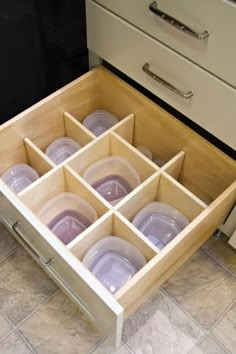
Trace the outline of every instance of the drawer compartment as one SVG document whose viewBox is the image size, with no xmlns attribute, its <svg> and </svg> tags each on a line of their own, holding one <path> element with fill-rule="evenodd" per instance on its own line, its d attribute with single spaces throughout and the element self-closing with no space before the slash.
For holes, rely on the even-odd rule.
<svg viewBox="0 0 236 354">
<path fill-rule="evenodd" d="M 121 340 L 123 321 L 144 302 L 146 298 L 198 249 L 201 245 L 221 224 L 227 216 L 236 200 L 236 167 L 235 162 L 124 82 L 100 66 L 76 80 L 0 127 L 1 148 L 0 152 L 3 157 L 0 164 L 1 174 L 7 168 L 18 162 L 30 163 L 36 168 L 41 169 L 40 178 L 18 194 L 13 193 L 0 177 L 0 218 L 17 238 L 48 273 L 104 333 L 113 335 L 114 343 L 117 347 Z M 117 236 L 129 242 L 143 253 L 147 263 L 124 285 L 116 293 L 111 294 L 82 263 L 84 255 L 93 245 L 104 237 L 112 235 Z M 98 219 L 66 245 L 61 242 L 40 219 L 38 213 L 44 204 L 62 192 L 73 193 L 87 200 L 96 211 Z M 94 163 L 108 156 L 119 156 L 128 161 L 139 174 L 140 184 L 115 205 L 111 205 L 86 182 L 83 177 L 85 170 Z M 154 201 L 164 202 L 179 210 L 189 219 L 190 223 L 169 243 L 163 249 L 159 249 L 132 224 L 133 217 L 145 206 Z M 81 149 L 57 166 L 44 154 L 46 146 L 55 139 L 65 135 L 70 136 L 82 145 Z M 97 138 L 80 123 L 86 115 L 96 109 L 105 109 L 115 114 L 119 119 L 118 123 Z M 141 145 L 151 150 L 153 157 L 164 160 L 163 166 L 159 167 L 136 148 Z"/>
<path fill-rule="evenodd" d="M 96 0 L 96 2 L 115 13 L 143 31 L 191 60 L 236 87 L 236 76 L 235 71 L 236 51 L 230 40 L 232 31 L 234 31 L 236 19 L 236 7 L 234 3 L 229 1 L 213 0 L 194 0 L 190 2 L 183 0 L 174 1 L 168 0 L 149 1 L 137 0 L 123 0 L 119 1 L 113 0 Z M 199 40 L 194 36 L 177 29 L 169 23 L 164 21 L 161 17 L 154 14 L 149 8 L 155 8 L 174 18 L 195 31 L 200 34 L 206 31 L 210 34 L 204 39 Z"/>
<path fill-rule="evenodd" d="M 88 48 L 165 101 L 215 136 L 236 150 L 236 142 L 234 133 L 235 127 L 235 112 L 234 103 L 236 99 L 236 90 L 231 87 L 200 68 L 144 33 L 137 29 L 90 0 L 87 0 L 87 30 Z M 157 76 L 168 83 L 164 85 L 155 80 Z M 149 65 L 149 73 L 152 72 L 151 77 L 147 74 L 147 65 Z M 227 115 L 224 108 L 227 107 Z M 176 88 L 178 92 L 173 92 Z M 194 95 L 191 97 L 190 92 Z M 179 94 L 180 90 L 182 97 Z"/>
</svg>

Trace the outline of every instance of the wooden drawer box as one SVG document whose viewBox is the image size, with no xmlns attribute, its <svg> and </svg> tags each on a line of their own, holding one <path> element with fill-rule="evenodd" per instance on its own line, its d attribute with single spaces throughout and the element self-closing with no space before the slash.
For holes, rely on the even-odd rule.
<svg viewBox="0 0 236 354">
<path fill-rule="evenodd" d="M 87 314 L 94 323 L 106 334 L 113 334 L 115 346 L 120 344 L 123 321 L 159 286 L 181 265 L 191 256 L 225 219 L 236 200 L 236 163 L 134 89 L 102 67 L 98 67 L 55 93 L 6 123 L 0 127 L 1 155 L 0 174 L 15 163 L 27 162 L 37 169 L 41 177 L 16 196 L 0 178 L 0 214 L 2 220 L 15 236 L 48 273 Z M 113 296 L 83 265 L 81 261 L 88 249 L 97 241 L 107 235 L 115 235 L 129 241 L 143 252 L 147 263 L 130 281 Z M 99 219 L 86 230 L 66 246 L 38 219 L 37 213 L 43 204 L 54 196 L 63 191 L 73 192 L 87 199 L 96 209 Z M 94 162 L 109 155 L 119 155 L 124 157 L 138 170 L 142 183 L 114 207 L 107 202 L 84 181 L 82 177 L 85 168 Z M 148 203 L 155 200 L 166 202 L 182 211 L 192 222 L 172 241 L 163 250 L 159 250 L 132 225 L 131 221 L 136 212 Z M 56 167 L 44 153 L 45 147 L 54 139 L 66 135 L 72 137 L 82 144 L 83 148 Z M 85 116 L 96 109 L 105 109 L 115 114 L 121 120 L 114 127 L 97 138 L 84 127 L 81 123 Z M 154 157 L 163 159 L 166 163 L 161 169 L 134 148 L 138 145 L 146 145 L 152 152 Z"/>
<path fill-rule="evenodd" d="M 235 110 L 236 90 L 218 79 L 180 55 L 171 50 L 136 28 L 100 6 L 93 1 L 87 0 L 87 39 L 89 49 L 137 82 L 209 132 L 236 150 L 235 128 L 236 130 Z M 157 76 L 181 91 L 182 97 L 167 84 L 161 84 Z M 192 91 L 193 96 L 189 95 Z"/>
<path fill-rule="evenodd" d="M 211 0 L 193 0 L 189 1 L 183 0 L 160 0 L 156 1 L 148 0 L 97 0 L 95 1 L 151 36 L 170 47 L 176 51 L 227 82 L 236 88 L 236 73 L 235 69 L 236 55 L 236 49 L 232 42 L 231 35 L 235 31 L 236 15 L 236 5 L 233 1 Z M 191 28 L 197 34 L 184 33 L 183 29 L 179 30 L 176 26 L 172 26 L 170 17 L 166 22 L 162 17 L 166 14 L 179 21 L 184 25 Z M 156 8 L 158 11 L 158 15 L 154 13 Z M 198 33 L 201 39 L 195 37 Z M 208 32 L 208 37 L 204 32 Z M 159 11 L 165 14 L 159 13 Z"/>
</svg>

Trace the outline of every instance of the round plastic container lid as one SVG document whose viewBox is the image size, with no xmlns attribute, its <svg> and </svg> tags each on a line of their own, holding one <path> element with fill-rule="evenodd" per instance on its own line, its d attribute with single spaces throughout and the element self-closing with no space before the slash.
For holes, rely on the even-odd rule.
<svg viewBox="0 0 236 354">
<path fill-rule="evenodd" d="M 10 188 L 16 193 L 18 193 L 39 178 L 39 175 L 37 171 L 30 166 L 24 163 L 20 163 L 11 167 L 4 172 L 1 177 Z"/>
<path fill-rule="evenodd" d="M 119 119 L 112 114 L 112 113 L 102 110 L 96 110 L 88 115 L 83 121 L 83 125 L 92 132 L 95 136 L 99 136 L 100 135 L 109 129 L 113 126 L 118 123 Z"/>
<path fill-rule="evenodd" d="M 59 164 L 72 155 L 77 151 L 81 149 L 81 145 L 72 139 L 68 137 L 60 137 L 52 142 L 47 148 L 45 152 L 46 154 L 54 163 Z"/>
<path fill-rule="evenodd" d="M 189 220 L 180 212 L 176 209 L 166 204 L 159 202 L 154 202 L 149 204 L 140 211 L 134 218 L 132 222 L 135 227 L 136 227 L 156 245 L 160 248 L 162 248 L 174 238 L 179 232 L 189 224 Z"/>
<path fill-rule="evenodd" d="M 106 236 L 91 247 L 84 257 L 82 262 L 112 293 L 116 292 L 123 285 L 139 270 L 147 263 L 144 256 L 137 248 L 127 241 L 115 236 Z"/>
</svg>

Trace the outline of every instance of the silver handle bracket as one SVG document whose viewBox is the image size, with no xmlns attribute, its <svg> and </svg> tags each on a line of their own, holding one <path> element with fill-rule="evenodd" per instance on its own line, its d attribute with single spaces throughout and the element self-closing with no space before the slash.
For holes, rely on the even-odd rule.
<svg viewBox="0 0 236 354">
<path fill-rule="evenodd" d="M 48 267 L 50 267 L 55 261 L 55 259 L 53 258 L 51 258 L 48 260 L 47 261 L 42 258 L 29 243 L 30 242 L 27 242 L 19 229 L 20 223 L 20 221 L 16 221 L 12 226 L 13 231 L 15 232 L 20 239 L 26 246 L 43 265 L 43 266 Z"/>
<path fill-rule="evenodd" d="M 191 91 L 184 92 L 181 90 L 177 88 L 150 70 L 150 66 L 149 63 L 145 63 L 142 67 L 142 70 L 155 81 L 161 84 L 173 92 L 186 99 L 191 99 L 189 98 L 193 97 L 193 92 Z"/>
<path fill-rule="evenodd" d="M 158 9 L 157 1 L 153 1 L 149 6 L 149 10 L 152 12 L 167 23 L 179 30 L 199 40 L 203 40 L 209 37 L 209 33 L 206 29 L 202 32 L 200 32 L 196 31 L 187 25 L 184 24 L 178 20 L 166 13 Z"/>
</svg>

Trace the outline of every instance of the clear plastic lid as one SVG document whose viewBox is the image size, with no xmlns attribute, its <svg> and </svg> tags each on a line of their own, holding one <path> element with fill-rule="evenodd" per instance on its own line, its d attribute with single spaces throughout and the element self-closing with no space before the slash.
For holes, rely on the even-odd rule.
<svg viewBox="0 0 236 354">
<path fill-rule="evenodd" d="M 77 195 L 69 192 L 64 192 L 66 193 L 61 193 L 47 202 L 40 210 L 37 214 L 40 220 L 50 228 L 65 244 L 69 243 L 72 239 L 78 235 L 94 222 L 98 219 L 97 214 L 95 210 L 89 202 Z"/>
<path fill-rule="evenodd" d="M 140 211 L 134 218 L 132 222 L 134 226 L 138 228 L 143 234 L 159 248 L 162 249 L 166 245 L 176 236 L 189 224 L 189 220 L 180 212 L 176 209 L 166 204 L 158 202 L 154 202 L 149 204 Z"/>
<path fill-rule="evenodd" d="M 113 126 L 118 123 L 119 119 L 109 112 L 102 110 L 96 110 L 88 115 L 83 121 L 83 125 L 92 132 L 95 136 L 99 136 L 100 135 L 109 129 Z"/>
<path fill-rule="evenodd" d="M 24 189 L 40 177 L 37 171 L 30 166 L 24 163 L 20 163 L 11 167 L 4 172 L 1 177 L 10 188 L 16 193 L 18 193 Z"/>
<path fill-rule="evenodd" d="M 107 236 L 92 246 L 83 259 L 83 263 L 103 284 L 110 292 L 114 293 L 122 287 L 126 282 L 132 278 L 135 273 L 143 267 L 146 263 L 145 257 L 143 255 L 138 249 L 129 242 L 114 236 Z"/>
<path fill-rule="evenodd" d="M 126 195 L 138 186 L 141 182 L 139 175 L 132 165 L 127 162 L 126 160 L 119 156 L 110 156 L 96 162 L 86 169 L 84 173 L 83 178 L 91 185 L 107 200 L 113 205 L 114 205 L 119 201 Z"/>
<path fill-rule="evenodd" d="M 159 167 L 161 167 L 165 165 L 165 161 L 164 161 L 160 159 L 154 159 L 153 162 Z"/>
<path fill-rule="evenodd" d="M 152 160 L 152 153 L 147 147 L 140 145 L 141 146 L 137 146 L 137 150 L 139 151 L 149 159 Z"/>
<path fill-rule="evenodd" d="M 52 142 L 47 148 L 45 152 L 45 153 L 55 164 L 59 164 L 72 155 L 77 151 L 81 149 L 81 146 L 77 142 L 72 139 L 68 137 L 60 137 Z"/>
</svg>

